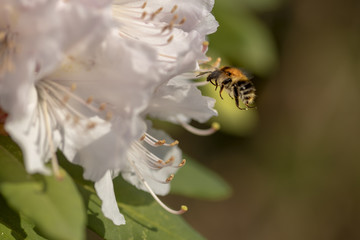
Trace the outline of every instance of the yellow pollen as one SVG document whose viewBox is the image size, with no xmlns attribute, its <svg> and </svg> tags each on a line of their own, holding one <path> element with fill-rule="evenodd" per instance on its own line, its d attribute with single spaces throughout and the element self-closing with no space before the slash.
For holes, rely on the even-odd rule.
<svg viewBox="0 0 360 240">
<path fill-rule="evenodd" d="M 216 122 L 212 123 L 212 128 L 216 130 L 219 130 L 220 128 L 220 124 Z"/>
<path fill-rule="evenodd" d="M 174 176 L 174 174 L 171 174 L 166 180 L 167 183 L 173 180 Z"/>
<path fill-rule="evenodd" d="M 167 142 L 164 140 L 158 140 L 155 144 L 156 146 L 160 146 L 165 144 Z"/>
<path fill-rule="evenodd" d="M 160 164 L 164 165 L 164 161 L 160 160 L 158 160 L 157 163 Z"/>
<path fill-rule="evenodd" d="M 140 139 L 140 141 L 143 141 L 145 139 L 146 135 L 144 134 Z"/>
<path fill-rule="evenodd" d="M 179 142 L 180 141 L 176 140 L 170 144 L 170 146 L 174 146 L 179 144 Z"/>
<path fill-rule="evenodd" d="M 90 96 L 86 101 L 87 104 L 91 104 L 93 101 L 93 97 Z"/>
<path fill-rule="evenodd" d="M 188 207 L 184 205 L 182 205 L 181 208 L 181 210 L 185 212 L 188 211 Z"/>
<path fill-rule="evenodd" d="M 178 6 L 176 5 L 174 5 L 171 11 L 171 13 L 173 13 L 177 10 Z"/>
</svg>

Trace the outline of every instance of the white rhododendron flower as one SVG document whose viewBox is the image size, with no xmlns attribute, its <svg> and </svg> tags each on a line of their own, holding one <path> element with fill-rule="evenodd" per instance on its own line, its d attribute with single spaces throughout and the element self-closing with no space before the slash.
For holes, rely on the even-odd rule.
<svg viewBox="0 0 360 240">
<path fill-rule="evenodd" d="M 212 134 L 216 129 L 200 130 L 188 125 L 193 120 L 203 123 L 216 114 L 213 99 L 202 96 L 195 83 L 189 79 L 195 78 L 200 62 L 208 60 L 205 54 L 207 49 L 206 36 L 215 31 L 218 25 L 210 12 L 213 6 L 213 0 L 163 1 L 115 0 L 98 1 L 94 0 L 50 1 L 1 0 L 0 17 L 0 124 L 5 119 L 5 130 L 22 148 L 26 170 L 30 173 L 52 173 L 45 165 L 50 159 L 54 175 L 60 178 L 56 154 L 57 149 L 61 150 L 68 160 L 83 167 L 84 178 L 94 181 L 97 194 L 102 201 L 102 212 L 117 225 L 125 224 L 125 218 L 119 211 L 115 197 L 112 179 L 119 175 L 139 189 L 149 192 L 162 207 L 171 213 L 180 214 L 187 210 L 183 205 L 180 210 L 169 209 L 156 195 L 166 195 L 170 190 L 169 184 L 177 170 L 185 164 L 178 143 L 161 131 L 154 130 L 146 119 L 150 117 L 180 124 L 193 133 L 204 135 Z"/>
</svg>

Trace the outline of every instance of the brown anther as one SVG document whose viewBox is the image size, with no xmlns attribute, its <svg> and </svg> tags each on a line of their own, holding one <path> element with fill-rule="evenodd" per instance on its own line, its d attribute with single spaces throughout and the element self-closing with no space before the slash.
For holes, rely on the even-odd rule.
<svg viewBox="0 0 360 240">
<path fill-rule="evenodd" d="M 168 183 L 173 180 L 174 176 L 174 174 L 171 174 L 166 180 L 167 184 Z"/>
<path fill-rule="evenodd" d="M 65 104 L 69 101 L 70 97 L 69 95 L 65 95 L 63 98 L 63 103 Z"/>
<path fill-rule="evenodd" d="M 165 144 L 167 142 L 164 140 L 158 140 L 155 144 L 156 146 L 160 146 Z"/>
<path fill-rule="evenodd" d="M 93 97 L 90 96 L 86 101 L 87 104 L 91 104 L 93 101 Z"/>
<path fill-rule="evenodd" d="M 153 20 L 156 16 L 157 15 L 164 9 L 161 7 L 160 8 L 156 10 L 156 11 L 151 14 L 151 16 L 150 20 Z"/>
<path fill-rule="evenodd" d="M 5 39 L 7 35 L 5 31 L 1 31 L 0 34 L 0 40 L 1 42 L 5 40 L 3 39 Z"/>
<path fill-rule="evenodd" d="M 141 7 L 143 10 L 146 6 L 147 4 L 146 0 Z"/>
<path fill-rule="evenodd" d="M 174 158 L 176 157 L 172 156 L 167 160 L 166 159 L 165 164 L 168 164 L 174 161 L 176 159 Z"/>
<path fill-rule="evenodd" d="M 107 112 L 106 115 L 106 120 L 109 121 L 112 119 L 113 115 L 113 113 L 111 112 Z"/>
<path fill-rule="evenodd" d="M 171 22 L 171 23 L 175 22 L 178 18 L 178 16 L 179 15 L 175 14 L 172 19 Z"/>
<path fill-rule="evenodd" d="M 141 16 L 141 19 L 144 19 L 146 17 L 147 13 L 148 12 L 144 11 Z"/>
<path fill-rule="evenodd" d="M 165 164 L 163 160 L 161 160 L 161 159 L 156 162 L 159 164 L 164 165 Z"/>
<path fill-rule="evenodd" d="M 179 167 L 183 167 L 186 163 L 186 159 L 181 160 L 183 161 L 177 166 Z"/>
<path fill-rule="evenodd" d="M 75 91 L 77 87 L 76 83 L 72 83 L 70 90 L 73 92 Z"/>
<path fill-rule="evenodd" d="M 140 141 L 143 141 L 146 137 L 145 133 L 140 139 Z"/>
<path fill-rule="evenodd" d="M 179 144 L 179 142 L 180 141 L 176 140 L 170 144 L 170 146 L 174 146 Z"/>
<path fill-rule="evenodd" d="M 87 129 L 92 129 L 96 127 L 96 123 L 94 122 L 88 122 L 87 127 Z"/>
<path fill-rule="evenodd" d="M 173 40 L 174 36 L 172 35 L 167 39 L 167 43 L 169 43 Z"/>
<path fill-rule="evenodd" d="M 165 26 L 164 26 L 161 31 L 161 33 L 165 32 L 169 27 L 169 25 Z"/>
<path fill-rule="evenodd" d="M 171 13 L 173 13 L 177 10 L 178 6 L 176 5 L 174 5 L 171 11 Z"/>
<path fill-rule="evenodd" d="M 185 17 L 183 18 L 182 19 L 178 24 L 181 25 L 185 23 L 186 19 Z"/>
<path fill-rule="evenodd" d="M 101 103 L 99 107 L 99 110 L 102 111 L 106 109 L 106 103 Z"/>
</svg>

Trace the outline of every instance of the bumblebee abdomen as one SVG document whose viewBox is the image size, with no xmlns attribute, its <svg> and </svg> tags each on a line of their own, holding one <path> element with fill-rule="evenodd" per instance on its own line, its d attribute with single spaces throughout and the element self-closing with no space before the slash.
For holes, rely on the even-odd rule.
<svg viewBox="0 0 360 240">
<path fill-rule="evenodd" d="M 252 82 L 250 81 L 240 81 L 236 83 L 234 87 L 236 87 L 238 92 L 238 96 L 245 105 L 248 105 L 253 103 L 255 99 L 256 95 L 255 92 L 256 90 Z"/>
</svg>

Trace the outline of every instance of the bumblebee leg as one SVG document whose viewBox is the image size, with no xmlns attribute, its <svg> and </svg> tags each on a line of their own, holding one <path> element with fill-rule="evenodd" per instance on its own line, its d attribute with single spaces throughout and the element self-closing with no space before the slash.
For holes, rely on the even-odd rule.
<svg viewBox="0 0 360 240">
<path fill-rule="evenodd" d="M 213 81 L 213 80 L 208 81 L 213 85 L 216 86 L 216 85 Z"/>
<path fill-rule="evenodd" d="M 221 85 L 220 89 L 219 94 L 221 98 L 222 100 L 223 98 L 221 94 L 225 86 L 226 85 L 222 84 Z"/>
<path fill-rule="evenodd" d="M 233 89 L 233 90 L 236 106 L 241 110 L 246 110 L 248 109 L 244 108 L 239 107 L 239 94 L 238 89 L 235 85 Z"/>
</svg>

